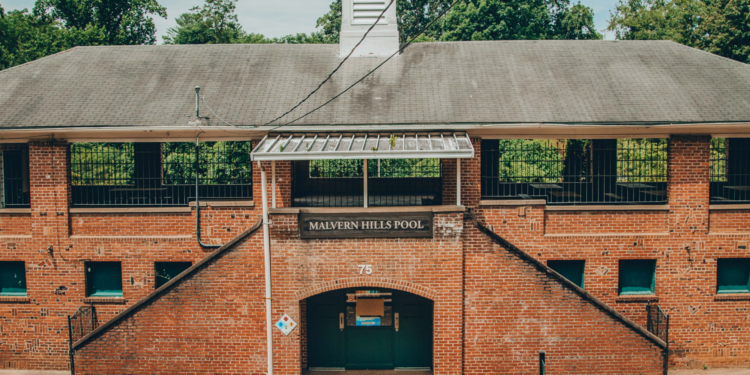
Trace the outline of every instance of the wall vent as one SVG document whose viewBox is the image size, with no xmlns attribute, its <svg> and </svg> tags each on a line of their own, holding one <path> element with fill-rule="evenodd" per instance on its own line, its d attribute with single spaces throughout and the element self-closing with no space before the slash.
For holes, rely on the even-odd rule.
<svg viewBox="0 0 750 375">
<path fill-rule="evenodd" d="M 373 25 L 377 19 L 379 25 L 384 25 L 388 23 L 385 16 L 379 17 L 383 12 L 387 5 L 387 0 L 354 0 L 352 10 L 352 25 Z"/>
</svg>

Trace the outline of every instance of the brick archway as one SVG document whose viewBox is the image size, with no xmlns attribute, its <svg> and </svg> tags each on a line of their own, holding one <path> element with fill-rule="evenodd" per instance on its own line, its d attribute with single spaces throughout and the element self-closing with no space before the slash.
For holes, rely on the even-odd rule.
<svg viewBox="0 0 750 375">
<path fill-rule="evenodd" d="M 341 289 L 357 287 L 378 287 L 398 290 L 411 293 L 434 301 L 436 296 L 436 292 L 429 288 L 408 282 L 383 278 L 361 277 L 353 277 L 349 278 L 338 279 L 316 284 L 298 291 L 294 297 L 299 301 L 318 294 L 330 291 Z"/>
</svg>

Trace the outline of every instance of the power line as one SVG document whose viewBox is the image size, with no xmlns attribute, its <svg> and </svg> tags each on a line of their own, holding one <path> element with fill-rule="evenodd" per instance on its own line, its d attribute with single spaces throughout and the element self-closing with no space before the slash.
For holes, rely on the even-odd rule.
<svg viewBox="0 0 750 375">
<path fill-rule="evenodd" d="M 386 63 L 405 49 L 412 44 L 414 40 L 420 36 L 437 21 L 444 17 L 447 12 L 451 10 L 454 5 L 463 0 L 456 0 L 437 17 L 428 24 L 418 33 L 414 36 L 398 50 L 361 78 L 341 92 L 323 104 L 295 119 L 285 124 L 276 127 L 268 131 L 272 131 L 281 127 L 289 125 L 315 112 L 334 101 L 371 75 Z"/>
<path fill-rule="evenodd" d="M 301 101 L 289 110 L 280 116 L 260 126 L 266 126 L 271 124 L 275 122 L 284 117 L 292 112 L 304 103 L 313 95 L 320 90 L 320 88 L 332 78 L 332 77 L 343 65 L 352 55 L 356 49 L 360 46 L 368 35 L 374 28 L 386 12 L 394 2 L 396 0 L 391 0 L 388 5 L 381 13 L 360 40 L 350 52 L 328 76 L 311 92 Z"/>
</svg>

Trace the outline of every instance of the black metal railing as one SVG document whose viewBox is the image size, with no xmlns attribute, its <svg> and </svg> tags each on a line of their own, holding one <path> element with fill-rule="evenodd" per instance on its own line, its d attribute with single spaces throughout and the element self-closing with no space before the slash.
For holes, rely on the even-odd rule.
<svg viewBox="0 0 750 375">
<path fill-rule="evenodd" d="M 367 180 L 369 206 L 414 206 L 442 204 L 442 191 L 441 164 L 439 159 L 387 159 L 385 160 L 369 160 Z M 293 163 L 292 199 L 294 207 L 360 207 L 364 205 L 364 160 L 314 160 Z"/>
<path fill-rule="evenodd" d="M 71 145 L 71 169 L 73 206 L 183 206 L 195 199 L 195 172 L 199 174 L 199 193 L 201 199 L 229 199 L 252 198 L 252 164 L 250 160 L 251 142 L 203 142 L 196 148 L 194 143 L 77 143 Z"/>
<path fill-rule="evenodd" d="M 710 163 L 710 203 L 750 203 L 750 138 L 714 138 L 711 140 Z"/>
<path fill-rule="evenodd" d="M 24 144 L 7 144 L 2 146 L 2 195 L 4 207 L 13 208 L 23 208 L 30 207 L 29 153 L 28 145 Z"/>
<path fill-rule="evenodd" d="M 666 139 L 572 140 L 522 140 L 505 139 L 501 140 L 483 140 L 481 154 L 481 190 L 483 199 L 544 199 L 549 204 L 657 204 L 667 202 L 667 163 L 668 143 Z"/>
<path fill-rule="evenodd" d="M 665 342 L 666 346 L 663 353 L 664 357 L 663 370 L 664 375 L 668 374 L 669 343 L 669 321 L 670 317 L 657 305 L 653 305 L 649 303 L 646 307 L 647 315 L 647 330 Z"/>
<path fill-rule="evenodd" d="M 75 311 L 73 315 L 68 315 L 69 341 L 69 353 L 71 374 L 75 374 L 75 368 L 73 344 L 90 333 L 98 327 L 98 320 L 96 310 L 93 304 L 86 306 L 81 306 Z"/>
</svg>

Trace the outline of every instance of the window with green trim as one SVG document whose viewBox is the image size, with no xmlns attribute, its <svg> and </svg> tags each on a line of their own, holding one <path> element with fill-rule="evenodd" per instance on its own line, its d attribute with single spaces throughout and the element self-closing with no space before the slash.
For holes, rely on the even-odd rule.
<svg viewBox="0 0 750 375">
<path fill-rule="evenodd" d="M 27 294 L 25 268 L 25 263 L 21 261 L 5 261 L 0 263 L 0 296 L 26 296 Z"/>
<path fill-rule="evenodd" d="M 90 297 L 122 297 L 122 275 L 120 262 L 86 262 L 86 294 Z"/>
<path fill-rule="evenodd" d="M 750 258 L 743 258 L 739 259 L 718 259 L 717 264 L 717 293 L 721 294 L 734 293 L 750 293 Z"/>
<path fill-rule="evenodd" d="M 548 266 L 578 286 L 584 289 L 584 278 L 585 260 L 550 260 L 546 262 Z"/>
<path fill-rule="evenodd" d="M 191 262 L 155 262 L 155 288 L 159 288 L 178 275 L 193 265 Z"/>
<path fill-rule="evenodd" d="M 655 294 L 655 272 L 656 260 L 619 260 L 619 295 L 634 295 Z"/>
</svg>

